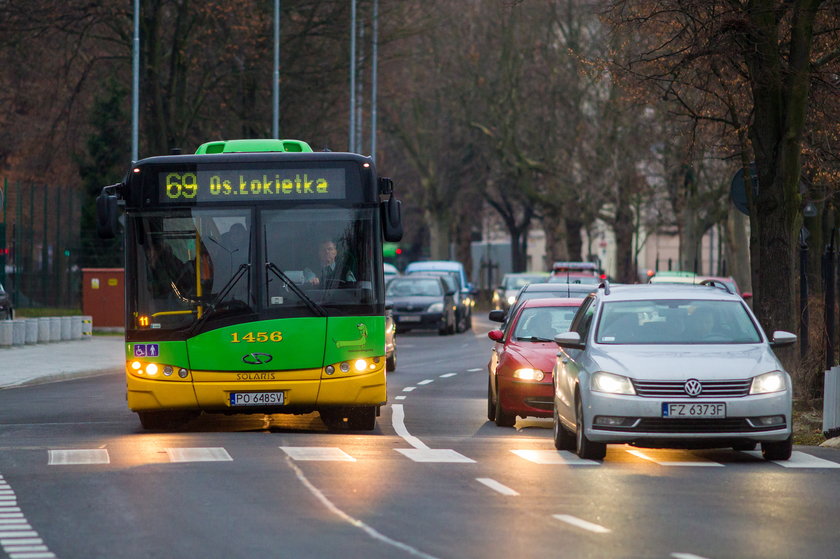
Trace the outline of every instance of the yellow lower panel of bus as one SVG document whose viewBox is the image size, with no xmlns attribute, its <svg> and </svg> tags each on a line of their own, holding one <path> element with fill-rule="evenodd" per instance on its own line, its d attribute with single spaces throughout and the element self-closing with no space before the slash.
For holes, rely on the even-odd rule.
<svg viewBox="0 0 840 559">
<path fill-rule="evenodd" d="M 127 374 L 127 401 L 129 409 L 136 411 L 168 409 L 197 409 L 198 406 L 192 384 L 188 382 L 179 382 L 152 380 Z"/>
<path fill-rule="evenodd" d="M 384 367 L 374 372 L 367 374 L 325 379 L 321 382 L 321 387 L 317 402 L 319 406 L 336 405 L 377 405 L 384 404 L 387 398 L 386 391 L 386 377 Z"/>
<path fill-rule="evenodd" d="M 207 410 L 221 410 L 230 408 L 231 393 L 283 392 L 283 406 L 306 406 L 313 405 L 317 400 L 320 381 L 316 380 L 296 381 L 290 380 L 282 381 L 252 382 L 194 382 L 195 393 L 201 408 Z"/>
</svg>

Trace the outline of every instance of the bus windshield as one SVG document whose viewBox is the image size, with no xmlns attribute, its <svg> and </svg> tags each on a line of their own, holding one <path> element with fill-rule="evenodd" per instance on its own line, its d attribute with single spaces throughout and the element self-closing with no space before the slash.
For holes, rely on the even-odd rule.
<svg viewBox="0 0 840 559">
<path fill-rule="evenodd" d="M 376 214 L 372 208 L 341 208 L 320 206 L 315 208 L 266 209 L 259 211 L 252 207 L 183 209 L 164 213 L 150 212 L 137 215 L 133 231 L 138 249 L 135 253 L 136 282 L 130 286 L 129 311 L 138 329 L 170 330 L 194 329 L 219 319 L 236 322 L 277 317 L 374 314 L 381 305 L 374 246 L 365 240 L 374 237 Z"/>
</svg>

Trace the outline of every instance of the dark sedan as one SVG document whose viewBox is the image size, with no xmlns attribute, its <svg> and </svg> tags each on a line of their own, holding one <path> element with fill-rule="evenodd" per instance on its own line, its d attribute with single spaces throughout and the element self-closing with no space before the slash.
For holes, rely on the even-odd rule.
<svg viewBox="0 0 840 559">
<path fill-rule="evenodd" d="M 424 276 L 416 273 L 408 276 L 397 277 L 390 281 L 386 289 L 386 302 L 393 310 L 393 316 L 398 333 L 414 329 L 437 329 L 440 335 L 453 334 L 456 329 L 456 304 L 454 300 L 454 292 L 441 276 Z"/>
</svg>

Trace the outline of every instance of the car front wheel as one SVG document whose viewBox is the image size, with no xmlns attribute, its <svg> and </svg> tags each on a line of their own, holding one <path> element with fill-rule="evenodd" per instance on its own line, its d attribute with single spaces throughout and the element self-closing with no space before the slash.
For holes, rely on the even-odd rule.
<svg viewBox="0 0 840 559">
<path fill-rule="evenodd" d="M 487 417 L 489 421 L 495 421 L 496 413 L 496 406 L 495 402 L 493 398 L 492 385 L 489 375 L 488 376 L 487 401 Z"/>
<path fill-rule="evenodd" d="M 581 400 L 579 397 L 576 401 L 576 452 L 581 459 L 601 460 L 605 457 L 606 451 L 606 443 L 591 442 L 586 436 L 584 430 L 583 409 Z"/>
<path fill-rule="evenodd" d="M 791 457 L 792 451 L 792 436 L 783 441 L 761 442 L 761 449 L 763 458 L 767 460 L 787 460 Z"/>
<path fill-rule="evenodd" d="M 554 445 L 557 450 L 574 450 L 576 443 L 575 438 L 562 424 L 559 418 L 556 407 L 554 407 L 553 414 L 553 430 Z"/>
<path fill-rule="evenodd" d="M 514 427 L 516 420 L 516 415 L 506 412 L 502 406 L 501 401 L 501 394 L 498 390 L 499 384 L 497 379 L 497 392 L 495 400 L 495 422 L 498 427 Z"/>
</svg>

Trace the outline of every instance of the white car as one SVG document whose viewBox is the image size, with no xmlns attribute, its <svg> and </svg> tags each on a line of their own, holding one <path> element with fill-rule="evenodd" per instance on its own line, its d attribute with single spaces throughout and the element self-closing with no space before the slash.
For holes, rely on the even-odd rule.
<svg viewBox="0 0 840 559">
<path fill-rule="evenodd" d="M 607 443 L 624 443 L 642 447 L 697 448 L 731 447 L 741 450 L 753 449 L 760 442 L 763 456 L 769 460 L 788 460 L 792 451 L 792 382 L 771 348 L 796 342 L 795 334 L 777 330 L 769 340 L 742 298 L 718 286 L 638 285 L 614 286 L 605 285 L 587 297 L 576 315 L 569 332 L 556 335 L 555 340 L 560 347 L 553 372 L 554 386 L 554 442 L 557 449 L 574 449 L 581 458 L 603 459 Z"/>
</svg>

